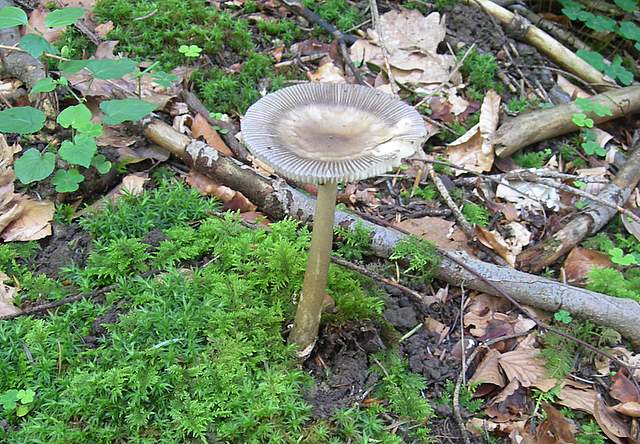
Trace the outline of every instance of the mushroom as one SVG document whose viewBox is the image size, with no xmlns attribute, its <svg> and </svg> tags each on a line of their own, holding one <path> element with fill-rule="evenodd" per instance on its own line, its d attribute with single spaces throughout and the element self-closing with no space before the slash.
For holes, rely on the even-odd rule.
<svg viewBox="0 0 640 444">
<path fill-rule="evenodd" d="M 241 123 L 242 138 L 252 154 L 282 176 L 299 182 L 318 184 L 318 189 L 311 243 L 303 286 L 289 342 L 298 345 L 298 355 L 305 358 L 311 353 L 317 338 L 323 302 L 326 290 L 328 266 L 332 247 L 334 216 L 338 183 L 361 180 L 382 174 L 399 165 L 402 159 L 415 153 L 426 139 L 427 132 L 422 118 L 414 108 L 391 96 L 371 88 L 357 85 L 322 83 L 310 83 L 288 87 L 263 97 L 249 108 Z"/>
</svg>

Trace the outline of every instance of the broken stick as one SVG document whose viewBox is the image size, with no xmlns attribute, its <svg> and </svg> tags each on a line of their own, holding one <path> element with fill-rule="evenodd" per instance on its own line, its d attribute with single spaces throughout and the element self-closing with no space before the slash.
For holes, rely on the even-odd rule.
<svg viewBox="0 0 640 444">
<path fill-rule="evenodd" d="M 459 252 L 455 253 L 443 253 L 443 260 L 438 273 L 438 279 L 457 285 L 464 282 L 465 287 L 493 294 L 497 285 L 520 303 L 550 311 L 565 309 L 574 315 L 617 330 L 626 337 L 637 343 L 640 337 L 640 304 L 632 300 L 617 298 L 560 283 L 552 280 L 504 267 L 486 263 Z M 306 223 L 312 221 L 315 203 L 313 198 L 290 186 L 283 180 L 261 176 L 248 166 L 222 155 L 204 143 L 179 133 L 170 126 L 157 119 L 151 119 L 144 123 L 144 133 L 148 139 L 166 149 L 196 170 L 242 193 L 274 220 L 288 215 Z M 405 239 L 406 235 L 395 229 L 378 225 L 346 212 L 338 211 L 335 216 L 335 224 L 353 229 L 357 223 L 373 231 L 372 248 L 377 255 L 386 258 L 400 240 Z M 458 261 L 464 261 L 465 267 L 459 266 Z"/>
</svg>

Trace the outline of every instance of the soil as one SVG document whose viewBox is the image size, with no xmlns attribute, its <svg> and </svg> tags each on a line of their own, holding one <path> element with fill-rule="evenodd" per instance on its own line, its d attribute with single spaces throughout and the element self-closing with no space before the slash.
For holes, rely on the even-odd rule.
<svg viewBox="0 0 640 444">
<path fill-rule="evenodd" d="M 60 269 L 75 264 L 83 268 L 89 253 L 91 240 L 90 235 L 77 224 L 65 225 L 54 223 L 52 236 L 45 238 L 41 243 L 42 248 L 30 264 L 34 269 L 36 273 L 43 273 L 53 279 L 58 278 Z"/>
</svg>

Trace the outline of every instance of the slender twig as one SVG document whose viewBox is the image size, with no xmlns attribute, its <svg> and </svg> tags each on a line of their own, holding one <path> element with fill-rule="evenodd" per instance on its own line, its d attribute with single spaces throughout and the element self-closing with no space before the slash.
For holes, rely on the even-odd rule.
<svg viewBox="0 0 640 444">
<path fill-rule="evenodd" d="M 438 176 L 430 163 L 426 163 L 427 173 L 433 182 L 447 205 L 451 210 L 456 220 L 469 240 L 475 240 L 475 231 L 472 225 L 467 220 L 451 197 L 443 182 Z"/>
<path fill-rule="evenodd" d="M 387 47 L 385 43 L 384 31 L 382 28 L 376 0 L 369 0 L 369 4 L 371 12 L 371 18 L 372 24 L 378 36 L 378 40 L 381 48 L 385 67 L 393 95 L 397 95 L 398 91 L 398 84 L 397 84 L 389 62 L 389 57 L 390 55 Z"/>
</svg>

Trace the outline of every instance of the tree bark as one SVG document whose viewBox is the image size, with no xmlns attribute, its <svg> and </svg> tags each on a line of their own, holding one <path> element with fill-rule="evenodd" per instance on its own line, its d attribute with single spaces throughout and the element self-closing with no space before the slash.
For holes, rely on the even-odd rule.
<svg viewBox="0 0 640 444">
<path fill-rule="evenodd" d="M 632 300 L 617 298 L 575 287 L 509 268 L 486 263 L 470 257 L 463 253 L 450 253 L 442 252 L 443 260 L 438 273 L 438 279 L 457 285 L 464 283 L 465 287 L 489 293 L 496 293 L 488 282 L 498 286 L 520 303 L 551 311 L 565 309 L 575 316 L 614 328 L 628 338 L 638 343 L 640 336 L 640 304 Z M 279 219 L 288 215 L 309 224 L 312 220 L 315 206 L 315 199 L 290 186 L 281 179 L 274 179 L 259 175 L 249 167 L 220 154 L 216 150 L 177 132 L 170 126 L 154 118 L 145 124 L 144 132 L 148 139 L 166 149 L 196 170 L 244 194 L 272 219 Z M 378 256 L 386 258 L 400 240 L 408 236 L 393 228 L 383 227 L 346 212 L 336 211 L 334 225 L 353 229 L 357 222 L 372 231 L 372 249 Z M 461 267 L 448 256 L 453 254 L 472 269 L 473 273 Z"/>
</svg>

